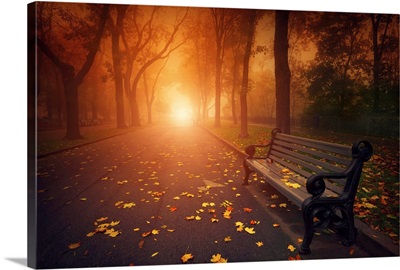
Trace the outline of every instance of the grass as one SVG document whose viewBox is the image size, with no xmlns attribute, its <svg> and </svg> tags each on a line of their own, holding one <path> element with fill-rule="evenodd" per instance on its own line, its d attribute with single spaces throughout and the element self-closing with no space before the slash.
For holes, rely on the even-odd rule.
<svg viewBox="0 0 400 270">
<path fill-rule="evenodd" d="M 72 140 L 64 139 L 65 132 L 64 130 L 42 131 L 38 131 L 38 136 L 37 155 L 39 156 L 67 149 L 94 142 L 108 138 L 126 133 L 131 132 L 138 129 L 138 127 L 132 127 L 128 128 L 118 129 L 114 127 L 108 127 L 103 129 L 92 129 L 82 133 L 83 138 L 81 139 Z"/>
<path fill-rule="evenodd" d="M 371 137 L 365 138 L 372 143 L 374 150 L 374 155 L 364 166 L 362 178 L 361 178 L 354 208 L 355 215 L 374 229 L 379 231 L 389 236 L 397 245 L 399 241 L 399 141 L 395 139 Z M 258 125 L 248 125 L 249 138 L 239 138 L 240 126 L 227 122 L 221 122 L 222 128 L 215 128 L 210 121 L 204 126 L 214 133 L 232 144 L 240 150 L 244 151 L 245 147 L 250 144 L 259 144 L 266 143 L 269 139 L 272 128 Z M 361 137 L 358 135 L 344 134 L 301 129 L 294 129 L 291 134 L 315 139 L 350 145 Z"/>
</svg>

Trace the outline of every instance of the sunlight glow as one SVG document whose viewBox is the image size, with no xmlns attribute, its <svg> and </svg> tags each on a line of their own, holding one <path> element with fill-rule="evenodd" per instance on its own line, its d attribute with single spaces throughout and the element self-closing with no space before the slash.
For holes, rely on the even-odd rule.
<svg viewBox="0 0 400 270">
<path fill-rule="evenodd" d="M 177 106 L 174 106 L 173 110 L 172 108 L 172 118 L 173 122 L 177 125 L 188 125 L 192 124 L 192 110 L 189 106 L 184 103 L 182 103 Z"/>
</svg>

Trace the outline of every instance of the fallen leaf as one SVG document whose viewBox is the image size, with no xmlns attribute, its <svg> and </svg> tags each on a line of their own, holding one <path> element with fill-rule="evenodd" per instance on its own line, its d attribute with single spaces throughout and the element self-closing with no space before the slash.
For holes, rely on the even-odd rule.
<svg viewBox="0 0 400 270">
<path fill-rule="evenodd" d="M 355 249 L 354 248 L 350 248 L 349 252 L 350 256 L 353 256 L 355 252 Z"/>
<path fill-rule="evenodd" d="M 87 237 L 91 237 L 95 235 L 97 232 L 96 231 L 94 232 L 90 232 L 86 235 Z"/>
<path fill-rule="evenodd" d="M 97 222 L 101 222 L 106 220 L 109 218 L 107 217 L 102 217 L 98 219 L 96 219 Z"/>
<path fill-rule="evenodd" d="M 146 232 L 142 233 L 142 237 L 146 237 L 150 235 L 151 233 L 151 231 Z"/>
<path fill-rule="evenodd" d="M 215 218 L 211 218 L 211 222 L 214 223 L 220 222 L 219 221 L 219 219 Z"/>
<path fill-rule="evenodd" d="M 169 211 L 173 212 L 177 210 L 177 207 L 173 206 L 174 207 L 170 207 L 169 210 Z"/>
<path fill-rule="evenodd" d="M 275 224 L 274 222 L 273 227 L 280 227 L 280 224 L 276 223 Z"/>
<path fill-rule="evenodd" d="M 144 241 L 145 240 L 141 240 L 141 242 L 140 240 L 138 246 L 141 250 L 142 247 L 143 249 Z"/>
<path fill-rule="evenodd" d="M 224 238 L 225 243 L 226 242 L 228 242 L 232 241 L 232 240 L 231 236 L 228 236 Z"/>
<path fill-rule="evenodd" d="M 298 243 L 302 243 L 303 241 L 303 239 L 302 238 L 298 238 L 297 241 Z"/>
<path fill-rule="evenodd" d="M 82 243 L 80 242 L 76 242 L 78 243 L 75 243 L 68 245 L 68 248 L 71 249 L 71 250 L 76 249 L 80 247 Z"/>
<path fill-rule="evenodd" d="M 283 203 L 279 204 L 279 208 L 280 207 L 283 208 L 281 207 L 286 208 L 287 206 L 287 204 L 286 203 Z"/>
<path fill-rule="evenodd" d="M 184 254 L 181 258 L 182 262 L 185 263 L 189 260 L 192 259 L 193 259 L 193 255 L 191 254 Z"/>
<path fill-rule="evenodd" d="M 82 198 L 79 200 L 84 201 L 88 200 L 86 199 L 88 198 Z"/>
<path fill-rule="evenodd" d="M 151 233 L 154 235 L 155 235 L 159 234 L 160 230 L 153 229 Z"/>
<path fill-rule="evenodd" d="M 256 244 L 259 248 L 260 247 L 264 245 L 263 242 L 259 241 L 260 242 L 256 242 Z"/>
<path fill-rule="evenodd" d="M 136 232 L 140 230 L 140 228 L 134 228 L 133 231 Z"/>
<path fill-rule="evenodd" d="M 253 210 L 250 208 L 244 208 L 242 209 L 246 212 L 251 212 Z"/>
<path fill-rule="evenodd" d="M 295 257 L 291 257 L 291 256 L 287 259 L 289 260 L 302 260 L 299 254 L 296 254 Z"/>
<path fill-rule="evenodd" d="M 222 255 L 218 253 L 219 254 L 212 255 L 212 257 L 210 261 L 214 263 L 227 263 L 227 259 L 223 258 L 222 259 Z"/>
<path fill-rule="evenodd" d="M 151 257 L 153 257 L 157 256 L 159 252 L 156 252 L 152 254 Z"/>
<path fill-rule="evenodd" d="M 250 234 L 255 234 L 254 228 L 253 227 L 251 228 L 247 227 L 246 226 L 245 231 Z"/>
<path fill-rule="evenodd" d="M 293 252 L 294 252 L 295 248 L 296 249 L 293 245 L 289 245 L 287 249 L 288 249 Z"/>
</svg>

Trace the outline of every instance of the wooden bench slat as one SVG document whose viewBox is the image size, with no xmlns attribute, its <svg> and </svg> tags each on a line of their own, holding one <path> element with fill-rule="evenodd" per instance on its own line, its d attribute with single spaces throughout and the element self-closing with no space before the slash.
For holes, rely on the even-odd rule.
<svg viewBox="0 0 400 270">
<path fill-rule="evenodd" d="M 282 181 L 284 174 L 279 173 L 283 169 L 275 165 L 268 166 L 268 168 L 257 160 L 248 160 L 248 163 L 252 168 L 255 172 L 268 178 L 267 182 L 300 208 L 302 201 L 311 196 L 307 191 L 305 187 L 306 178 L 300 177 L 295 176 L 287 179 L 290 183 L 298 183 L 302 186 L 298 188 L 288 187 L 286 184 L 286 182 Z M 327 187 L 325 191 L 324 196 L 331 197 L 337 197 L 340 193 Z M 336 190 L 340 192 L 340 189 L 336 188 Z"/>
<path fill-rule="evenodd" d="M 307 146 L 316 148 L 330 152 L 338 154 L 345 156 L 351 156 L 351 148 L 352 147 L 343 145 L 314 140 L 306 138 L 298 137 L 281 133 L 278 133 L 275 139 L 281 140 L 285 140 L 291 142 L 295 142 L 302 145 L 306 145 Z"/>
<path fill-rule="evenodd" d="M 311 165 L 304 166 L 314 171 L 318 172 L 315 168 L 320 168 L 322 173 L 323 171 L 328 172 L 341 172 L 346 168 L 332 165 L 314 157 L 302 154 L 302 153 L 291 151 L 287 149 L 277 146 L 274 145 L 273 148 L 275 151 L 287 154 L 288 156 L 297 158 L 297 160 L 302 160 L 306 162 L 306 163 Z"/>
<path fill-rule="evenodd" d="M 286 167 L 299 174 L 306 178 L 307 178 L 316 173 L 311 173 L 296 166 L 296 161 L 294 164 L 293 164 L 281 159 L 283 157 L 281 156 L 273 155 L 277 153 L 275 152 L 271 152 L 270 154 L 270 158 L 276 162 L 282 164 L 283 167 Z M 331 182 L 339 184 L 340 186 L 344 186 L 346 182 L 346 179 L 330 179 Z M 333 183 L 327 183 L 327 188 L 331 189 L 336 191 L 336 193 L 341 193 L 341 188 L 339 187 L 340 188 L 335 187 Z M 318 174 L 319 173 L 327 172 L 318 168 Z M 299 160 L 297 162 L 299 164 L 304 163 Z M 338 172 L 342 172 L 344 170 L 342 170 Z M 293 157 L 291 160 L 294 161 Z M 317 172 L 317 171 L 314 170 L 314 172 Z M 302 184 L 305 185 L 305 183 Z"/>
<path fill-rule="evenodd" d="M 313 156 L 319 157 L 328 161 L 333 162 L 336 164 L 344 166 L 348 166 L 350 164 L 351 160 L 348 158 L 346 158 L 334 155 L 328 152 L 322 152 L 315 149 L 317 148 L 308 148 L 302 145 L 295 144 L 287 142 L 288 141 L 275 140 L 273 145 L 278 145 L 283 146 L 290 149 L 295 149 L 301 152 L 303 152 L 309 154 Z"/>
</svg>

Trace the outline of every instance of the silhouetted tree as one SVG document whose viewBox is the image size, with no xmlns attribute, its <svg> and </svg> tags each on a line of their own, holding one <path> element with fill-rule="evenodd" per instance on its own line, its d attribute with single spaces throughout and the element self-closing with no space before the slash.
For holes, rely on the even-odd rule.
<svg viewBox="0 0 400 270">
<path fill-rule="evenodd" d="M 290 134 L 290 71 L 288 63 L 288 50 L 289 46 L 288 41 L 288 31 L 289 11 L 275 11 L 275 29 L 274 46 L 275 68 L 276 90 L 276 126 L 282 130 L 285 134 Z"/>
<path fill-rule="evenodd" d="M 81 32 L 81 36 L 86 35 L 84 46 L 87 53 L 79 70 L 76 70 L 75 63 L 68 63 L 69 58 L 67 56 L 65 61 L 61 56 L 56 54 L 60 49 L 56 50 L 51 48 L 49 45 L 42 41 L 40 37 L 37 37 L 37 44 L 43 52 L 59 69 L 61 73 L 66 100 L 67 124 L 65 139 L 78 139 L 82 137 L 80 133 L 79 124 L 78 87 L 82 82 L 92 65 L 100 43 L 108 16 L 109 5 L 100 5 L 102 9 L 98 10 L 99 5 L 90 5 L 89 3 L 88 8 L 92 7 L 96 12 L 101 12 L 99 18 L 94 26 L 88 26 L 86 22 L 78 20 L 77 21 L 74 29 L 68 29 L 75 34 L 78 28 Z M 73 27 L 74 15 L 67 9 L 64 10 L 62 7 L 69 4 L 63 4 L 60 9 L 61 17 Z M 75 35 L 68 32 L 65 33 L 65 38 L 73 39 Z M 88 34 L 95 29 L 94 36 Z M 68 52 L 69 48 L 63 48 Z M 59 42 L 62 43 L 61 39 Z"/>
</svg>

